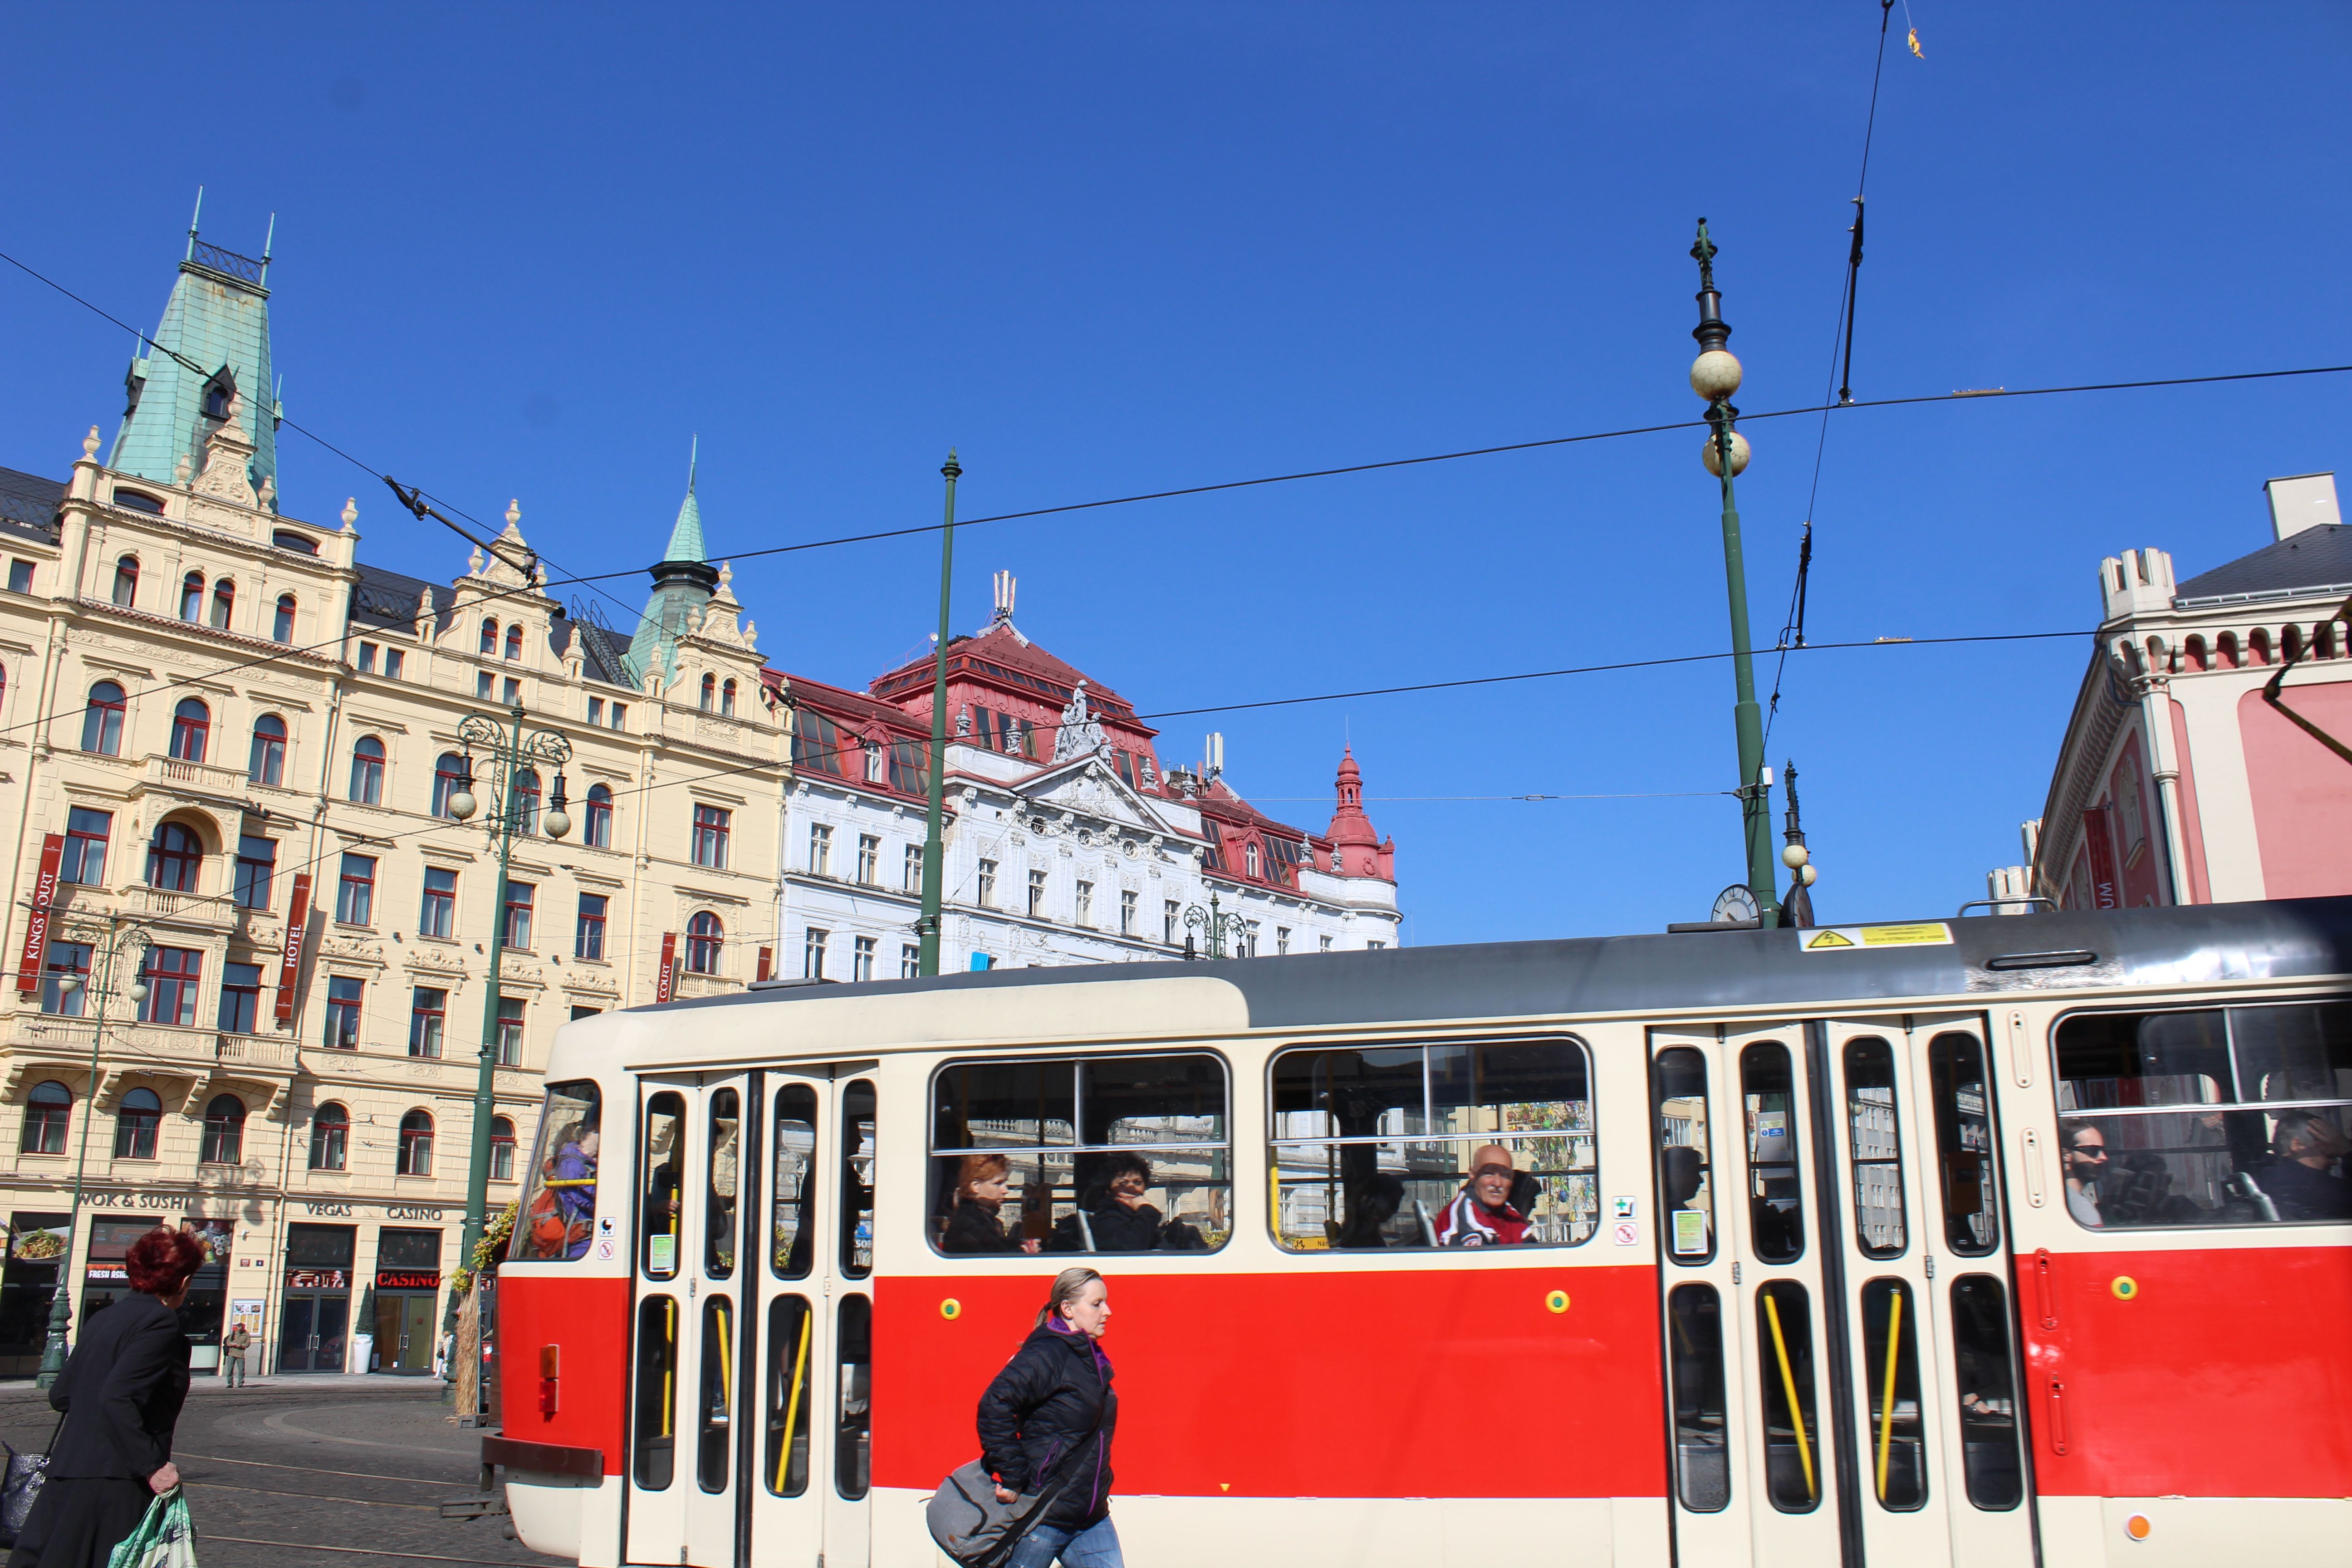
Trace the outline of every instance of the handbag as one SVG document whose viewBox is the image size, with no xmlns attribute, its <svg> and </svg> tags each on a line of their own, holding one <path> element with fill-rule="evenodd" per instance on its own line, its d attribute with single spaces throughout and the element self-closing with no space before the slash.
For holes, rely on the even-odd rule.
<svg viewBox="0 0 2352 1568">
<path fill-rule="evenodd" d="M 41 1454 L 20 1453 L 1 1440 L 0 1448 L 6 1452 L 5 1474 L 0 1474 L 0 1547 L 15 1547 L 45 1480 L 49 1459 L 48 1453 L 61 1432 L 65 1417 L 61 1415 L 49 1442 Z"/>
<path fill-rule="evenodd" d="M 1010 1504 L 998 1499 L 996 1481 L 987 1469 L 984 1457 L 965 1463 L 943 1479 L 926 1510 L 926 1523 L 938 1547 L 962 1568 L 994 1568 L 1005 1560 L 1077 1473 L 1075 1462 L 1103 1432 L 1113 1404 L 1106 1402 L 1106 1418 L 1086 1440 L 1075 1446 L 1050 1480 L 1035 1494 L 1019 1494 Z"/>
</svg>

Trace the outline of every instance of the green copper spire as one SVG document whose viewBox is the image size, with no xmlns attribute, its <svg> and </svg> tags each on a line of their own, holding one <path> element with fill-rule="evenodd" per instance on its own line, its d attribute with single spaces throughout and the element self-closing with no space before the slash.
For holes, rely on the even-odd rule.
<svg viewBox="0 0 2352 1568">
<path fill-rule="evenodd" d="M 696 472 L 698 461 L 698 438 L 697 435 L 690 447 L 689 473 L 688 489 L 663 558 L 665 562 L 706 562 L 707 554 L 696 491 Z"/>
<path fill-rule="evenodd" d="M 171 485 L 183 455 L 201 471 L 207 442 L 235 399 L 238 420 L 256 448 L 247 477 L 256 489 L 275 474 L 275 434 L 279 409 L 274 394 L 265 263 L 202 242 L 192 217 L 186 258 L 181 264 L 151 350 L 143 343 L 126 377 L 128 405 L 108 466 L 161 485 Z"/>
<path fill-rule="evenodd" d="M 717 587 L 718 573 L 709 563 L 695 487 L 698 453 L 698 437 L 690 451 L 688 487 L 663 557 L 651 570 L 654 586 L 631 642 L 627 664 L 640 687 L 656 672 L 666 681 L 676 677 L 676 642 L 698 628 L 702 612 Z"/>
</svg>

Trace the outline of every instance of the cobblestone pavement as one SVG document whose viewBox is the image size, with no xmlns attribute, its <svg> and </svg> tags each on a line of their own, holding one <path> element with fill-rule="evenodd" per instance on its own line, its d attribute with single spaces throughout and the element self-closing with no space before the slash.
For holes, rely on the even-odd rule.
<svg viewBox="0 0 2352 1568">
<path fill-rule="evenodd" d="M 224 1390 L 214 1378 L 198 1377 L 176 1430 L 175 1457 L 184 1477 L 203 1568 L 394 1568 L 399 1564 L 464 1563 L 518 1565 L 559 1563 L 507 1538 L 502 1514 L 472 1521 L 444 1521 L 439 1504 L 476 1491 L 480 1433 L 457 1425 L 439 1382 L 373 1376 L 260 1378 L 244 1389 Z M 0 1436 L 20 1451 L 41 1451 L 57 1420 L 29 1382 L 0 1383 Z"/>
</svg>

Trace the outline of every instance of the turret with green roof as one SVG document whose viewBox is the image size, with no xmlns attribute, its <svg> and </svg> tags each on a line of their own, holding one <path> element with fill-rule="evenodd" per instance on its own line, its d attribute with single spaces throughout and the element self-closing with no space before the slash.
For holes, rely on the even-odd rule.
<svg viewBox="0 0 2352 1568">
<path fill-rule="evenodd" d="M 630 675 L 641 689 L 656 671 L 666 684 L 676 678 L 677 642 L 698 628 L 703 612 L 719 584 L 719 572 L 709 563 L 695 486 L 698 445 L 690 457 L 688 487 L 662 559 L 651 568 L 654 587 L 631 642 L 627 658 Z"/>
</svg>

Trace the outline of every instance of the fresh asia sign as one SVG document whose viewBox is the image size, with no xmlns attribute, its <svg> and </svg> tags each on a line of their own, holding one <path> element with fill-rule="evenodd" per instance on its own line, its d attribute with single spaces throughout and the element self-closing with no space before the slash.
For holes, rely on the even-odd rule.
<svg viewBox="0 0 2352 1568">
<path fill-rule="evenodd" d="M 19 994 L 28 995 L 38 990 L 59 876 L 65 836 L 52 833 L 44 837 L 37 878 L 33 892 L 26 942 L 20 960 L 18 982 Z"/>
</svg>

